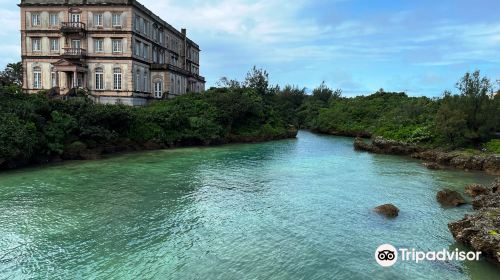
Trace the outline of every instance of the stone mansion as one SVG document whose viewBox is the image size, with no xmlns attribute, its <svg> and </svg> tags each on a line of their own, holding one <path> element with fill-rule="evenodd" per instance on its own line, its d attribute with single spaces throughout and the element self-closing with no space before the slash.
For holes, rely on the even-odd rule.
<svg viewBox="0 0 500 280">
<path fill-rule="evenodd" d="M 65 95 L 75 88 L 86 89 L 96 102 L 107 104 L 124 104 L 136 106 L 144 105 L 150 100 L 168 98 L 190 92 L 203 92 L 205 87 L 205 79 L 200 74 L 199 46 L 188 38 L 185 29 L 178 31 L 136 0 L 20 0 L 21 20 L 22 60 L 24 71 L 23 89 L 30 94 L 43 90 L 52 90 L 58 94 Z"/>
</svg>

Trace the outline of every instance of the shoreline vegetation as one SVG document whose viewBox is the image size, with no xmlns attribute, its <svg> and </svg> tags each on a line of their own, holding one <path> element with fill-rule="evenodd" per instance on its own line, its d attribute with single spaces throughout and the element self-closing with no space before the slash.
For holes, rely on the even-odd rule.
<svg viewBox="0 0 500 280">
<path fill-rule="evenodd" d="M 101 155 L 132 151 L 151 150 L 180 147 L 217 145 L 229 143 L 265 141 L 296 137 L 298 125 L 281 104 L 281 95 L 259 90 L 253 83 L 262 81 L 254 76 L 263 75 L 256 69 L 247 79 L 246 85 L 238 88 L 211 88 L 203 94 L 188 94 L 172 99 L 157 101 L 145 107 L 130 107 L 122 105 L 108 105 L 94 104 L 83 91 L 69 98 L 51 97 L 45 92 L 33 95 L 21 94 L 17 84 L 2 87 L 0 95 L 0 169 L 11 169 L 65 160 L 99 159 Z"/>
<path fill-rule="evenodd" d="M 50 91 L 42 91 L 38 94 L 28 95 L 21 92 L 22 64 L 10 64 L 0 74 L 0 170 L 64 160 L 97 159 L 101 154 L 191 146 L 203 146 L 242 142 L 255 142 L 296 137 L 298 129 L 306 129 L 318 133 L 355 137 L 372 138 L 372 145 L 356 139 L 355 149 L 379 153 L 408 155 L 427 161 L 426 166 L 433 169 L 448 166 L 471 170 L 483 170 L 498 175 L 500 171 L 500 90 L 495 90 L 489 79 L 481 76 L 479 71 L 465 74 L 456 85 L 459 93 L 444 92 L 443 98 L 411 97 L 401 92 L 386 92 L 382 89 L 369 96 L 343 97 L 340 89 L 332 90 L 324 82 L 309 94 L 306 89 L 288 85 L 282 88 L 270 85 L 268 72 L 254 67 L 242 82 L 224 77 L 212 88 L 201 94 L 189 94 L 172 99 L 153 101 L 146 107 L 134 107 L 94 104 L 86 91 L 78 90 L 71 96 L 51 96 Z"/>
</svg>

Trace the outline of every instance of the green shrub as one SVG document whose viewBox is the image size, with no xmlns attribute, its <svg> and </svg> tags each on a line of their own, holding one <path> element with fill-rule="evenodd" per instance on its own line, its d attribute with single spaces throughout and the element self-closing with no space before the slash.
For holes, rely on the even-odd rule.
<svg viewBox="0 0 500 280">
<path fill-rule="evenodd" d="M 488 151 L 494 153 L 499 153 L 500 155 L 500 139 L 495 139 L 486 143 L 485 146 Z"/>
</svg>

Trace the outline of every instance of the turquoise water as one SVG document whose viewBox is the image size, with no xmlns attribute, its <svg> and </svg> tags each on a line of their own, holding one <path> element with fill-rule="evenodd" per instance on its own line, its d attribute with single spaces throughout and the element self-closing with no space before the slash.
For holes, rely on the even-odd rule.
<svg viewBox="0 0 500 280">
<path fill-rule="evenodd" d="M 194 148 L 149 152 L 117 156 L 98 161 L 74 162 L 0 174 L 0 279 L 500 279 L 500 270 L 485 262 L 454 262 L 398 263 L 390 268 L 379 267 L 373 258 L 376 247 L 384 243 L 425 250 L 455 249 L 456 245 L 447 229 L 447 222 L 461 218 L 471 208 L 442 209 L 435 201 L 435 193 L 444 186 L 460 190 L 468 183 L 489 183 L 493 178 L 480 173 L 469 173 L 457 171 L 430 171 L 409 158 L 354 152 L 351 138 L 322 136 L 300 131 L 298 139 L 256 144 L 234 145 L 211 148 Z M 372 208 L 383 203 L 393 203 L 401 209 L 398 219 L 388 220 L 373 213 Z"/>
</svg>

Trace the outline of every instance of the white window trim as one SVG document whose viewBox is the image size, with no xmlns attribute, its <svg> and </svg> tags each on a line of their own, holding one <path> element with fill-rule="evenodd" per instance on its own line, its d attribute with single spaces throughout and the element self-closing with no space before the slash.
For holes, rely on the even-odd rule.
<svg viewBox="0 0 500 280">
<path fill-rule="evenodd" d="M 53 52 L 58 52 L 60 51 L 59 44 L 59 38 L 51 38 L 49 39 L 50 47 L 50 51 Z M 56 42 L 56 47 L 54 50 L 53 46 L 54 48 L 53 42 Z"/>
<path fill-rule="evenodd" d="M 112 49 L 113 53 L 122 53 L 123 51 L 123 40 L 121 39 L 112 39 Z"/>
<path fill-rule="evenodd" d="M 74 14 L 70 14 L 70 21 L 73 22 L 81 22 L 81 16 L 80 14 L 72 13 Z"/>
<path fill-rule="evenodd" d="M 42 73 L 41 68 L 37 67 L 36 67 L 34 68 L 33 69 L 33 88 L 36 89 L 41 89 L 42 87 Z"/>
<path fill-rule="evenodd" d="M 113 72 L 113 89 L 116 90 L 122 90 L 122 77 L 123 79 L 122 73 L 120 68 L 115 68 Z M 119 69 L 119 72 L 115 70 L 118 69 Z"/>
<path fill-rule="evenodd" d="M 161 80 L 156 80 L 154 84 L 154 97 L 157 98 L 161 98 L 163 94 L 163 81 Z"/>
<path fill-rule="evenodd" d="M 94 25 L 97 27 L 103 27 L 104 23 L 104 17 L 103 13 L 95 13 L 94 16 Z"/>
<path fill-rule="evenodd" d="M 97 68 L 95 72 L 95 90 L 104 90 L 104 69 L 100 68 Z M 98 71 L 99 70 L 101 71 Z"/>
<path fill-rule="evenodd" d="M 57 13 L 50 13 L 49 16 L 49 25 L 53 27 L 59 25 L 59 14 Z M 54 23 L 53 20 L 53 19 L 55 19 Z"/>
<path fill-rule="evenodd" d="M 112 26 L 115 27 L 122 27 L 123 23 L 122 25 L 122 14 L 120 13 L 113 13 L 112 16 Z M 115 19 L 118 19 L 118 22 L 115 21 Z"/>
<path fill-rule="evenodd" d="M 104 51 L 104 39 L 100 38 L 96 38 L 95 40 L 94 38 L 94 52 L 97 53 L 103 53 Z M 100 49 L 99 47 L 100 45 Z"/>
<path fill-rule="evenodd" d="M 41 52 L 41 38 L 32 38 L 32 51 L 35 52 Z M 37 42 L 39 43 L 34 43 Z"/>
<path fill-rule="evenodd" d="M 33 27 L 36 27 L 41 26 L 41 14 L 39 13 L 32 13 L 31 16 L 31 23 Z"/>
</svg>

